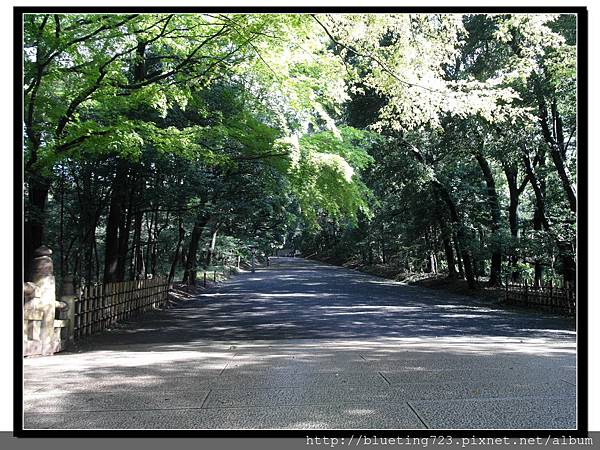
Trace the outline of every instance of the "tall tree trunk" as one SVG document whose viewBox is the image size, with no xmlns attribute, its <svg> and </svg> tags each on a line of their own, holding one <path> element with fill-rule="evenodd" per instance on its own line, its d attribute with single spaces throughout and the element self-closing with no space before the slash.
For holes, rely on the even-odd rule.
<svg viewBox="0 0 600 450">
<path fill-rule="evenodd" d="M 86 279 L 90 281 L 94 279 L 94 251 L 96 236 L 96 227 L 94 223 L 90 224 L 86 234 L 85 249 L 85 275 Z"/>
<path fill-rule="evenodd" d="M 106 228 L 105 254 L 104 283 L 114 282 L 118 280 L 119 244 L 119 226 L 121 222 L 122 211 L 127 192 L 126 179 L 128 168 L 126 161 L 118 158 L 116 173 L 112 183 L 112 189 Z"/>
<path fill-rule="evenodd" d="M 60 200 L 59 239 L 60 268 L 60 277 L 62 281 L 66 275 L 65 271 L 64 238 L 64 220 L 65 210 L 64 199 L 64 195 L 65 173 L 64 166 L 61 166 L 60 174 L 59 193 Z"/>
<path fill-rule="evenodd" d="M 491 261 L 490 274 L 488 286 L 497 286 L 501 284 L 501 271 L 502 255 L 499 235 L 501 218 L 499 201 L 492 172 L 488 162 L 481 153 L 477 153 L 475 157 L 483 174 L 487 187 L 488 203 L 490 211 L 491 221 L 491 246 L 492 250 Z"/>
<path fill-rule="evenodd" d="M 571 176 L 565 161 L 566 150 L 564 142 L 564 134 L 562 128 L 562 120 L 557 108 L 555 95 L 552 98 L 551 106 L 552 114 L 552 132 L 548 123 L 549 119 L 546 101 L 543 94 L 540 78 L 536 78 L 535 90 L 539 109 L 539 120 L 543 136 L 550 150 L 550 155 L 559 176 L 569 207 L 573 213 L 576 213 L 577 207 L 575 188 L 571 182 Z"/>
<path fill-rule="evenodd" d="M 171 266 L 168 279 L 169 285 L 173 281 L 178 261 L 179 261 L 180 255 L 181 246 L 184 239 L 185 234 L 185 230 L 183 227 L 181 216 L 179 219 L 178 240 L 176 247 L 175 254 Z"/>
<path fill-rule="evenodd" d="M 138 208 L 135 212 L 134 224 L 133 245 L 133 263 L 131 267 L 132 268 L 130 276 L 131 279 L 138 279 L 145 271 L 144 264 L 144 260 L 142 250 L 141 233 L 142 229 L 143 217 L 143 210 Z"/>
<path fill-rule="evenodd" d="M 431 182 L 442 200 L 447 206 L 453 226 L 456 229 L 455 242 L 457 253 L 457 258 L 460 269 L 461 259 L 464 266 L 464 274 L 470 288 L 475 288 L 475 281 L 472 264 L 471 256 L 467 250 L 463 251 L 462 246 L 462 242 L 465 242 L 464 231 L 454 202 L 445 187 L 440 183 L 436 181 Z"/>
<path fill-rule="evenodd" d="M 429 236 L 429 231 L 427 228 L 424 233 L 425 244 L 426 252 L 425 269 L 425 273 L 432 273 L 433 271 L 433 262 L 431 257 L 432 255 L 431 246 Z"/>
<path fill-rule="evenodd" d="M 520 274 L 517 266 L 518 264 L 518 257 L 517 248 L 519 244 L 520 237 L 519 222 L 519 213 L 518 209 L 519 205 L 519 197 L 526 185 L 525 183 L 521 189 L 517 185 L 518 173 L 517 167 L 512 164 L 504 163 L 503 167 L 509 189 L 509 204 L 508 213 L 509 225 L 512 238 L 512 243 L 510 253 L 510 263 L 512 268 L 511 273 L 511 281 L 516 282 L 520 280 Z"/>
<path fill-rule="evenodd" d="M 473 274 L 472 261 L 471 256 L 466 249 L 463 253 L 463 260 L 465 277 L 470 288 L 473 289 L 476 287 L 474 273 Z"/>
<path fill-rule="evenodd" d="M 105 282 L 123 281 L 125 272 L 125 262 L 128 251 L 129 232 L 131 220 L 131 197 L 129 203 L 130 207 L 126 209 L 127 194 L 131 194 L 128 188 L 129 163 L 124 159 L 118 156 L 116 175 L 113 181 L 110 209 L 107 221 L 106 242 L 106 255 L 104 277 Z M 134 82 L 142 82 L 145 77 L 145 44 L 138 43 L 137 50 L 132 69 Z"/>
<path fill-rule="evenodd" d="M 215 222 L 211 228 L 211 242 L 209 248 L 207 252 L 205 266 L 206 268 L 210 267 L 213 263 L 216 245 L 216 241 L 218 233 L 220 226 L 220 222 Z"/>
<path fill-rule="evenodd" d="M 149 216 L 150 216 L 149 222 L 147 222 L 147 232 L 146 253 L 145 274 L 146 278 L 151 273 L 152 262 L 151 258 L 153 253 L 154 241 L 154 225 L 158 220 L 158 207 L 160 206 L 156 205 Z"/>
<path fill-rule="evenodd" d="M 195 285 L 196 274 L 197 254 L 199 242 L 204 228 L 207 221 L 205 217 L 200 216 L 196 220 L 191 235 L 190 242 L 188 248 L 187 256 L 183 280 L 184 283 Z"/>
<path fill-rule="evenodd" d="M 157 275 L 158 257 L 158 245 L 161 228 L 159 225 L 160 219 L 160 214 L 158 211 L 158 205 L 157 210 L 156 218 L 152 231 L 152 245 L 150 257 L 150 271 L 153 275 Z M 168 221 L 168 212 L 165 219 Z"/>
<path fill-rule="evenodd" d="M 542 262 L 538 257 L 534 261 L 534 286 L 538 287 L 542 285 L 543 281 L 543 266 Z M 543 212 L 540 208 L 539 204 L 537 202 L 534 210 L 533 225 L 533 229 L 537 231 L 541 231 L 543 227 Z"/>
<path fill-rule="evenodd" d="M 481 255 L 485 254 L 485 236 L 483 228 L 480 224 L 478 228 L 479 253 Z M 485 270 L 486 266 L 485 264 L 485 260 L 481 259 L 481 260 L 474 261 L 474 266 L 476 269 L 476 275 L 477 277 L 485 275 Z"/>
<path fill-rule="evenodd" d="M 129 240 L 133 215 L 133 203 L 134 189 L 128 189 L 127 192 L 129 199 L 127 207 L 124 213 L 121 217 L 121 221 L 119 225 L 119 239 L 117 273 L 117 281 L 125 281 L 125 271 L 126 273 L 129 251 Z"/>
<path fill-rule="evenodd" d="M 431 258 L 431 262 L 432 272 L 435 274 L 439 273 L 438 272 L 438 267 L 437 256 L 435 252 L 432 252 L 430 256 Z"/>
<path fill-rule="evenodd" d="M 383 222 L 381 225 L 381 236 L 380 243 L 381 251 L 382 263 L 385 264 L 387 263 L 387 254 L 385 244 L 385 228 Z"/>
<path fill-rule="evenodd" d="M 92 177 L 91 171 L 85 165 L 82 171 L 82 191 L 79 200 L 79 208 L 81 216 L 81 230 L 80 245 L 85 248 L 84 252 L 85 268 L 84 274 L 87 281 L 90 282 L 93 278 L 93 260 L 94 256 L 93 243 L 95 239 L 95 220 L 96 216 L 95 203 L 92 193 L 91 179 Z"/>
<path fill-rule="evenodd" d="M 454 257 L 454 253 L 452 247 L 450 239 L 444 235 L 443 242 L 444 250 L 448 268 L 448 278 L 457 278 L 457 274 L 455 265 L 456 265 Z"/>
<path fill-rule="evenodd" d="M 456 261 L 458 269 L 458 278 L 461 279 L 465 279 L 465 274 L 461 247 L 456 232 L 453 232 L 453 241 L 454 247 L 456 254 Z"/>
<path fill-rule="evenodd" d="M 534 171 L 529 157 L 524 146 L 523 147 L 523 162 L 532 187 L 534 191 L 535 199 L 533 225 L 534 230 L 539 231 L 543 229 L 548 231 L 550 228 L 549 224 L 545 215 L 545 182 L 543 178 L 539 179 Z M 543 267 L 542 262 L 538 257 L 534 261 L 534 286 L 540 286 L 543 282 Z M 543 154 L 541 156 L 539 164 L 542 168 L 545 164 L 545 158 Z"/>
<path fill-rule="evenodd" d="M 467 281 L 470 288 L 475 288 L 475 281 L 472 268 L 471 258 L 467 249 L 462 253 L 461 245 L 465 240 L 464 231 L 453 200 L 445 187 L 438 181 L 434 179 L 431 183 L 434 189 L 442 200 L 447 206 L 450 213 L 450 217 L 457 234 L 457 238 L 455 242 L 457 245 L 457 260 L 459 263 L 459 268 L 461 259 L 464 263 L 464 270 Z M 404 142 L 412 152 L 415 158 L 421 163 L 430 169 L 432 169 L 418 149 L 407 141 Z"/>
<path fill-rule="evenodd" d="M 438 260 L 440 251 L 439 244 L 439 237 L 437 233 L 438 229 L 435 225 L 432 225 L 433 244 L 432 252 L 434 269 L 434 273 L 438 275 L 439 269 L 439 262 Z"/>
<path fill-rule="evenodd" d="M 93 247 L 95 259 L 95 268 L 96 270 L 95 275 L 95 279 L 98 280 L 100 279 L 100 261 L 98 253 L 97 245 L 97 241 L 94 235 Z"/>
<path fill-rule="evenodd" d="M 34 251 L 44 243 L 44 225 L 46 209 L 46 204 L 50 187 L 50 179 L 33 173 L 29 178 L 28 191 L 29 189 L 28 208 L 24 228 L 24 258 L 25 280 L 30 282 L 31 278 L 30 268 Z"/>
<path fill-rule="evenodd" d="M 559 247 L 561 254 L 562 269 L 565 285 L 573 287 L 575 286 L 577 277 L 576 266 L 576 261 L 573 256 L 574 250 L 570 248 L 570 244 L 566 243 L 560 243 Z"/>
<path fill-rule="evenodd" d="M 457 277 L 456 266 L 456 262 L 454 256 L 454 252 L 452 246 L 451 240 L 452 234 L 448 226 L 445 222 L 445 219 L 441 217 L 438 217 L 438 221 L 440 226 L 442 242 L 445 256 L 448 268 L 448 278 L 452 279 Z"/>
<path fill-rule="evenodd" d="M 131 271 L 132 269 L 131 279 L 140 279 L 145 272 L 145 265 L 143 252 L 142 235 L 142 230 L 144 219 L 144 210 L 142 206 L 144 199 L 146 180 L 145 175 L 141 170 L 138 176 L 135 190 L 133 191 L 135 200 L 133 210 L 133 245 Z"/>
</svg>

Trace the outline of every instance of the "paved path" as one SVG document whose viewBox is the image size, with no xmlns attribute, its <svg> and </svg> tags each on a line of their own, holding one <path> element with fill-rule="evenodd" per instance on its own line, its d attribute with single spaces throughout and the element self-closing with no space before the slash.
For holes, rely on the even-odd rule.
<svg viewBox="0 0 600 450">
<path fill-rule="evenodd" d="M 168 311 L 153 313 L 143 321 L 93 338 L 78 352 L 25 360 L 25 428 L 80 428 L 309 429 L 576 428 L 575 333 L 562 318 L 499 310 L 463 297 L 405 285 L 345 269 L 298 259 L 278 257 L 270 268 L 239 275 L 213 290 Z"/>
</svg>

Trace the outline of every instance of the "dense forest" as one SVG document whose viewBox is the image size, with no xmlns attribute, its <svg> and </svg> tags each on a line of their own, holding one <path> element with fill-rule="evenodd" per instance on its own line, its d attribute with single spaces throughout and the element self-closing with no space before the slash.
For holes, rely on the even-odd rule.
<svg viewBox="0 0 600 450">
<path fill-rule="evenodd" d="M 44 244 L 52 249 L 58 279 L 70 273 L 82 283 L 123 281 L 157 274 L 192 284 L 199 270 L 247 260 L 253 247 L 262 255 L 272 255 L 280 248 L 299 248 L 304 254 L 367 265 L 384 264 L 407 273 L 426 272 L 464 280 L 471 286 L 500 286 L 507 278 L 535 283 L 574 283 L 576 266 L 576 164 L 577 142 L 576 89 L 576 15 L 534 14 L 26 14 L 23 24 L 24 250 L 26 272 L 35 249 Z"/>
</svg>

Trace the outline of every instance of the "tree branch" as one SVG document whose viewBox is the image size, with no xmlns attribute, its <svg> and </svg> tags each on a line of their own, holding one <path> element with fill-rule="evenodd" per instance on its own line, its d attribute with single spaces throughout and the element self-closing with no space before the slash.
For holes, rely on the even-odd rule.
<svg viewBox="0 0 600 450">
<path fill-rule="evenodd" d="M 176 67 L 172 69 L 137 83 L 127 84 L 118 84 L 117 86 L 122 89 L 131 90 L 137 89 L 156 82 L 169 77 L 178 72 L 192 61 L 197 52 L 206 45 L 224 33 L 227 28 L 224 26 L 216 33 L 203 41 L 180 63 Z"/>
<path fill-rule="evenodd" d="M 358 56 L 369 59 L 377 64 L 386 73 L 402 84 L 410 87 L 414 87 L 437 93 L 444 93 L 444 92 L 436 89 L 432 89 L 421 85 L 409 82 L 401 78 L 394 72 L 382 61 L 378 58 L 372 55 L 368 55 L 360 52 L 354 48 L 337 40 L 322 22 L 317 18 L 315 14 L 311 14 L 311 16 L 321 27 L 332 41 L 334 44 L 347 50 Z"/>
</svg>

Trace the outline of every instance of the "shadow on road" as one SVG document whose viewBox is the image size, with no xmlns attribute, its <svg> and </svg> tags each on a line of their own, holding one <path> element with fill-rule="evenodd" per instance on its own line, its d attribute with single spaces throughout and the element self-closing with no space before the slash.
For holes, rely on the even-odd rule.
<svg viewBox="0 0 600 450">
<path fill-rule="evenodd" d="M 509 337 L 513 338 L 574 339 L 575 332 L 567 319 L 555 316 L 513 310 L 509 311 L 474 302 L 472 298 L 446 294 L 442 292 L 410 286 L 345 269 L 295 258 L 275 258 L 272 266 L 253 273 L 244 273 L 214 289 L 174 309 L 147 316 L 143 321 L 91 339 L 96 344 L 118 344 L 183 342 L 202 340 L 253 340 L 386 338 Z"/>
<path fill-rule="evenodd" d="M 408 286 L 353 271 L 297 259 L 280 258 L 270 267 L 241 275 L 170 310 L 151 313 L 141 322 L 125 324 L 122 328 L 89 338 L 76 352 L 65 352 L 50 358 L 25 359 L 25 428 L 80 428 L 303 429 L 528 428 L 571 428 L 575 426 L 575 335 L 563 318 L 500 310 L 465 298 Z"/>
</svg>

